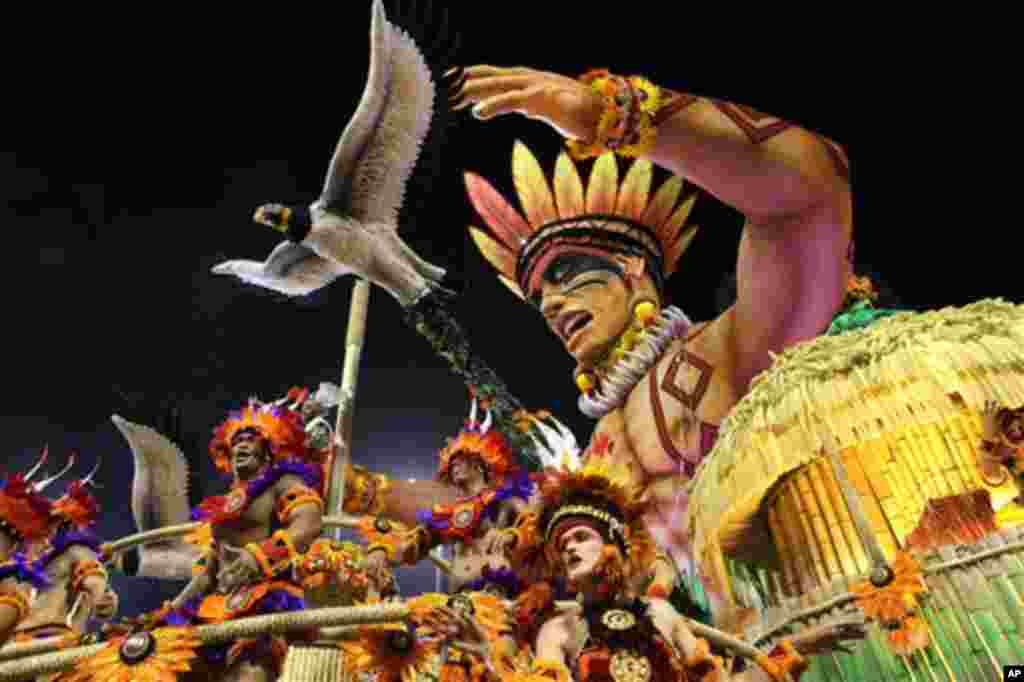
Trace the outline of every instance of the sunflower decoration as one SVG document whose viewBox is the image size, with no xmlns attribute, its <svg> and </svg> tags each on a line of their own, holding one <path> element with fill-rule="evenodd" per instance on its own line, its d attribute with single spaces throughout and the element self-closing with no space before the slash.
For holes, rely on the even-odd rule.
<svg viewBox="0 0 1024 682">
<path fill-rule="evenodd" d="M 890 580 L 880 588 L 870 580 L 864 581 L 850 589 L 856 597 L 856 602 L 867 618 L 875 620 L 887 633 L 890 646 L 897 654 L 906 655 L 927 646 L 931 642 L 927 624 L 916 615 L 917 601 L 915 595 L 928 591 L 920 565 L 911 555 L 905 552 L 898 552 L 892 562 Z"/>
<path fill-rule="evenodd" d="M 176 682 L 180 673 L 188 672 L 201 644 L 192 627 L 169 627 L 150 631 L 140 631 L 110 640 L 106 646 L 94 655 L 80 662 L 75 669 L 58 677 L 56 682 Z"/>
<path fill-rule="evenodd" d="M 416 682 L 419 673 L 429 673 L 438 654 L 438 640 L 418 633 L 415 625 L 389 624 L 360 626 L 358 640 L 349 642 L 342 641 L 339 645 L 345 654 L 345 673 L 350 676 L 363 673 L 375 673 L 378 682 Z"/>
</svg>

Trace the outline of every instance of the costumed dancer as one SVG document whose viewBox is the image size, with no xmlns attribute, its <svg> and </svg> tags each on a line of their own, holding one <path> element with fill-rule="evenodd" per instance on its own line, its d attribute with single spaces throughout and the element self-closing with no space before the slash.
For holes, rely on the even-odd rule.
<svg viewBox="0 0 1024 682">
<path fill-rule="evenodd" d="M 28 542 L 36 543 L 46 537 L 50 523 L 52 503 L 48 498 L 36 492 L 33 485 L 21 474 L 15 474 L 0 481 L 0 639 L 0 645 L 13 634 L 15 628 L 27 618 L 31 604 L 33 591 L 47 587 L 49 583 L 44 576 L 33 569 L 24 553 L 24 548 Z"/>
<path fill-rule="evenodd" d="M 469 197 L 491 232 L 470 228 L 473 239 L 511 291 L 534 307 L 577 362 L 574 378 L 581 392 L 580 410 L 599 421 L 593 438 L 613 442 L 617 459 L 636 461 L 654 503 L 646 518 L 651 532 L 682 568 L 690 566 L 687 541 L 676 522 L 687 501 L 682 489 L 715 442 L 720 421 L 747 390 L 753 377 L 770 365 L 771 353 L 824 332 L 842 305 L 850 272 L 852 215 L 847 163 L 842 150 L 830 140 L 744 106 L 664 89 L 643 78 L 593 71 L 576 80 L 540 70 L 470 66 L 458 94 L 480 120 L 515 111 L 545 122 L 568 138 L 569 151 L 558 158 L 552 188 L 532 153 L 519 142 L 513 151 L 513 173 L 524 215 L 515 209 L 484 179 L 470 172 L 465 177 Z M 746 218 L 737 261 L 738 299 L 725 313 L 710 322 L 694 324 L 666 299 L 665 284 L 698 231 L 686 223 L 696 195 L 684 196 L 684 179 L 741 212 Z M 586 186 L 570 156 L 580 159 L 597 157 Z M 655 164 L 675 174 L 653 192 L 652 179 Z M 620 183 L 617 155 L 637 157 Z M 727 614 L 719 613 L 716 621 L 728 628 Z M 712 608 L 721 601 L 711 593 Z"/>
<path fill-rule="evenodd" d="M 482 677 L 523 682 L 612 680 L 616 682 L 673 682 L 687 680 L 769 680 L 796 679 L 806 666 L 797 641 L 787 641 L 759 656 L 745 672 L 729 674 L 729 664 L 713 654 L 706 640 L 696 637 L 689 623 L 666 599 L 641 596 L 633 586 L 635 577 L 645 574 L 658 549 L 643 522 L 647 506 L 629 468 L 606 452 L 588 457 L 581 469 L 549 469 L 540 480 L 540 504 L 523 528 L 522 543 L 539 556 L 550 580 L 564 579 L 577 599 L 575 607 L 555 604 L 548 583 L 539 583 L 516 604 L 517 635 L 529 647 L 511 652 L 504 643 L 497 647 L 489 634 L 464 615 L 446 607 L 436 608 L 426 619 L 428 626 L 453 640 L 453 645 L 483 652 L 486 663 Z"/>
<path fill-rule="evenodd" d="M 14 641 L 21 642 L 64 636 L 76 644 L 93 618 L 111 619 L 117 608 L 117 596 L 109 586 L 107 573 L 100 562 L 100 542 L 92 530 L 99 512 L 99 506 L 88 490 L 99 467 L 99 462 L 87 477 L 69 483 L 64 494 L 52 501 L 44 496 L 43 491 L 74 467 L 76 455 L 72 454 L 64 468 L 56 474 L 37 482 L 31 480 L 45 465 L 48 452 L 45 448 L 39 462 L 27 475 L 16 474 L 4 481 L 0 501 L 5 550 L 10 562 L 0 568 L 0 574 L 12 575 L 29 584 L 34 597 L 30 609 L 22 614 L 14 632 Z"/>
<path fill-rule="evenodd" d="M 470 414 L 463 428 L 440 452 L 436 478 L 442 484 L 453 487 L 460 497 L 452 504 L 437 504 L 419 511 L 417 525 L 410 530 L 396 528 L 385 518 L 364 517 L 359 528 L 368 541 L 368 561 L 372 572 L 393 564 L 416 565 L 433 549 L 444 544 L 454 549 L 450 577 L 450 591 L 488 591 L 505 598 L 514 598 L 520 590 L 523 577 L 509 562 L 503 542 L 493 542 L 502 538 L 502 531 L 513 527 L 533 496 L 534 484 L 502 431 L 494 426 L 490 411 L 474 398 Z M 539 424 L 546 430 L 547 442 L 553 453 L 563 448 L 575 449 L 575 442 L 570 432 L 548 416 L 549 426 L 538 419 L 532 423 Z"/>
<path fill-rule="evenodd" d="M 401 528 L 384 517 L 362 517 L 359 528 L 368 541 L 368 571 L 388 570 L 389 564 L 413 565 L 426 558 L 433 547 L 450 546 L 454 549 L 449 574 L 451 594 L 425 594 L 409 600 L 412 627 L 404 631 L 409 639 L 428 643 L 438 635 L 423 625 L 425 616 L 439 606 L 449 606 L 471 616 L 497 639 L 512 633 L 507 614 L 508 604 L 537 576 L 534 565 L 513 563 L 508 548 L 508 534 L 527 513 L 534 499 L 535 485 L 505 433 L 495 425 L 490 409 L 474 397 L 469 415 L 462 430 L 441 450 L 436 479 L 459 492 L 459 499 L 451 504 L 436 504 L 420 511 L 418 524 L 412 529 Z M 351 673 L 398 673 L 386 642 L 380 640 L 388 631 L 370 625 L 360 629 L 360 640 L 344 645 Z M 561 456 L 578 457 L 578 449 L 571 432 L 547 414 L 525 416 L 520 428 L 531 435 L 541 452 L 547 452 L 552 464 Z M 458 682 L 472 679 L 481 662 L 478 656 L 443 645 L 436 651 L 437 661 L 421 660 L 419 668 L 436 666 L 436 674 L 443 682 Z"/>
<path fill-rule="evenodd" d="M 282 405 L 264 404 L 252 398 L 245 407 L 232 413 L 216 430 L 208 448 L 216 466 L 234 479 L 226 495 L 209 497 L 192 511 L 192 519 L 203 522 L 188 548 L 178 553 L 193 557 L 192 580 L 173 602 L 144 620 L 150 626 L 186 626 L 223 622 L 239 617 L 304 609 L 303 591 L 293 574 L 293 566 L 321 530 L 323 509 L 320 467 L 307 458 L 306 435 L 301 414 Z M 158 448 L 159 434 L 116 417 L 115 422 L 130 441 L 136 456 L 136 508 L 156 503 L 159 516 L 174 523 L 171 507 L 186 505 L 184 488 L 163 489 L 175 481 L 188 479 L 182 454 L 166 441 Z M 202 648 L 195 670 L 206 679 L 256 681 L 276 678 L 287 644 L 281 637 L 265 636 Z M 162 464 L 168 480 L 155 481 L 155 464 Z M 142 569 L 149 563 L 142 552 Z M 152 574 L 152 568 L 138 573 Z"/>
</svg>

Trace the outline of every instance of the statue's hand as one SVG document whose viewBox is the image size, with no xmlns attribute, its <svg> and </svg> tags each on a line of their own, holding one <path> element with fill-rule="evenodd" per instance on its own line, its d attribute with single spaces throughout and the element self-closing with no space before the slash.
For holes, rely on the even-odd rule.
<svg viewBox="0 0 1024 682">
<path fill-rule="evenodd" d="M 459 100 L 456 110 L 473 105 L 472 114 L 483 121 L 499 115 L 517 113 L 545 122 L 566 138 L 589 142 L 594 138 L 604 107 L 603 98 L 590 87 L 576 80 L 558 74 L 521 67 L 509 68 L 479 65 L 465 68 L 465 78 L 454 94 L 454 99 Z"/>
</svg>

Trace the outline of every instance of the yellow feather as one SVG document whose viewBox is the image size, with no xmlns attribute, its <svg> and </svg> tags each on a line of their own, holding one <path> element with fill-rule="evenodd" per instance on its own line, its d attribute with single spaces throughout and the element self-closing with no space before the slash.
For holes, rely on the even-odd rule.
<svg viewBox="0 0 1024 682">
<path fill-rule="evenodd" d="M 680 258 L 687 249 L 698 231 L 698 226 L 694 225 L 686 228 L 678 240 L 669 246 L 666 256 L 665 268 L 668 274 L 674 273 L 677 269 Z"/>
<path fill-rule="evenodd" d="M 690 214 L 697 198 L 697 193 L 694 193 L 683 201 L 663 227 L 658 229 L 657 233 L 660 241 L 666 246 L 674 243 L 682 228 Z"/>
<path fill-rule="evenodd" d="M 652 178 L 652 164 L 645 160 L 637 160 L 631 166 L 619 191 L 616 213 L 623 216 L 637 221 L 641 219 L 647 204 L 648 196 Z"/>
<path fill-rule="evenodd" d="M 555 209 L 554 201 L 546 178 L 537 160 L 529 149 L 523 143 L 516 141 L 513 152 L 513 172 L 514 182 L 523 208 L 531 225 L 537 227 L 557 220 L 557 213 Z"/>
<path fill-rule="evenodd" d="M 647 209 L 641 222 L 648 226 L 657 234 L 661 233 L 661 227 L 670 216 L 683 186 L 683 180 L 679 176 L 674 176 L 661 185 Z"/>
<path fill-rule="evenodd" d="M 480 229 L 470 226 L 469 231 L 479 250 L 484 256 L 499 272 L 508 277 L 515 277 L 516 258 L 515 254 L 490 237 Z"/>
<path fill-rule="evenodd" d="M 561 219 L 566 219 L 581 215 L 584 211 L 584 195 L 583 186 L 576 167 L 567 153 L 563 152 L 559 156 L 556 165 L 554 177 L 554 188 L 558 212 Z"/>
<path fill-rule="evenodd" d="M 597 158 L 592 170 L 586 195 L 586 212 L 591 213 L 598 213 L 609 214 L 614 213 L 618 186 L 618 168 L 615 154 L 610 151 Z"/>
<path fill-rule="evenodd" d="M 526 299 L 520 287 L 511 279 L 501 275 L 498 275 L 499 280 L 511 291 L 519 298 L 525 301 Z"/>
</svg>

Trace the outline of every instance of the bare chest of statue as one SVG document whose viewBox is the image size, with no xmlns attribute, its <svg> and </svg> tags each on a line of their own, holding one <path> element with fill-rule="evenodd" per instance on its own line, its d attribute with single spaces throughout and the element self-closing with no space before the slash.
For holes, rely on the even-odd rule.
<svg viewBox="0 0 1024 682">
<path fill-rule="evenodd" d="M 716 441 L 719 423 L 739 399 L 732 380 L 733 374 L 729 357 L 712 324 L 696 329 L 687 339 L 674 342 L 629 395 L 623 407 L 603 417 L 595 431 L 595 437 L 606 436 L 615 456 L 628 458 L 654 501 L 655 513 L 668 522 L 685 502 L 681 490 Z"/>
</svg>

